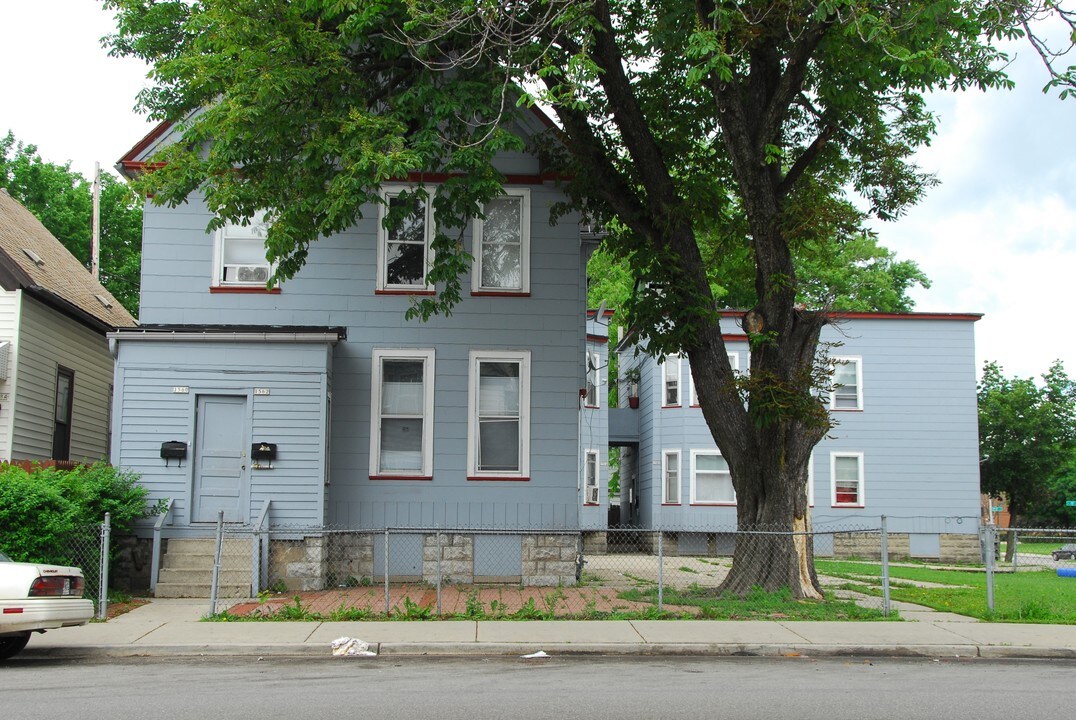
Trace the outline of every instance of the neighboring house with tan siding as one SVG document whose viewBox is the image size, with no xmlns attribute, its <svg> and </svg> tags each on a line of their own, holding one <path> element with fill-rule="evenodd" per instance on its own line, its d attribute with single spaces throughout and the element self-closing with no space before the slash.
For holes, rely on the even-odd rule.
<svg viewBox="0 0 1076 720">
<path fill-rule="evenodd" d="M 108 456 L 113 368 L 106 332 L 136 325 L 135 319 L 28 210 L 0 188 L 0 392 L 0 459 L 95 461 Z"/>
</svg>

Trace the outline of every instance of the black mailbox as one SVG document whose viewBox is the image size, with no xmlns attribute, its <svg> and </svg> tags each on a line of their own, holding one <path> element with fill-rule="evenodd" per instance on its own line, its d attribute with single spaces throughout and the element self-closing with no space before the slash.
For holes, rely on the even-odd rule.
<svg viewBox="0 0 1076 720">
<path fill-rule="evenodd" d="M 276 459 L 277 445 L 273 443 L 268 443 L 262 442 L 252 444 L 251 449 L 251 459 L 257 461 L 271 461 Z"/>
<path fill-rule="evenodd" d="M 161 458 L 166 460 L 166 468 L 171 459 L 176 459 L 182 467 L 182 461 L 187 455 L 187 443 L 180 441 L 167 441 L 162 444 L 160 453 Z"/>
</svg>

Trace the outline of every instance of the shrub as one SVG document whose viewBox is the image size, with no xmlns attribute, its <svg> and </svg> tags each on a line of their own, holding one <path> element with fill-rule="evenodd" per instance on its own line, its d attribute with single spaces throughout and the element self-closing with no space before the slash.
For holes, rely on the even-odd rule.
<svg viewBox="0 0 1076 720">
<path fill-rule="evenodd" d="M 147 489 L 137 484 L 138 475 L 112 467 L 106 463 L 100 462 L 90 466 L 81 466 L 69 471 L 36 467 L 29 472 L 15 465 L 0 465 L 0 548 L 14 560 L 66 564 L 72 561 L 71 544 L 76 537 L 86 533 L 87 528 L 102 523 L 105 512 L 110 512 L 113 532 L 128 530 L 135 520 L 155 513 L 158 508 L 146 508 Z"/>
</svg>

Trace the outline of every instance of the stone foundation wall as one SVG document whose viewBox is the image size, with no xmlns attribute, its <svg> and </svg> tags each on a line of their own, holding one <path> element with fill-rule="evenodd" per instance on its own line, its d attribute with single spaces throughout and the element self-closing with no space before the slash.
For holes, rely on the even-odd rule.
<svg viewBox="0 0 1076 720">
<path fill-rule="evenodd" d="M 270 541 L 270 552 L 269 575 L 270 586 L 277 585 L 281 580 L 287 586 L 287 592 L 320 590 L 325 588 L 328 575 L 329 537 L 307 537 L 299 540 L 285 540 L 279 539 Z"/>
<path fill-rule="evenodd" d="M 367 533 L 337 533 L 327 536 L 328 546 L 327 574 L 325 584 L 327 588 L 336 587 L 353 587 L 372 583 L 374 560 L 374 535 Z"/>
<path fill-rule="evenodd" d="M 881 538 L 879 533 L 838 533 L 833 536 L 833 558 L 838 559 L 860 558 L 881 561 Z M 905 533 L 888 533 L 888 552 L 890 560 L 908 560 L 910 556 L 909 536 Z"/>
<path fill-rule="evenodd" d="M 981 543 L 977 534 L 941 533 L 940 538 L 940 561 L 954 563 L 972 563 L 977 564 L 982 562 Z"/>
<path fill-rule="evenodd" d="M 432 584 L 437 583 L 438 534 L 440 538 L 440 570 L 443 583 L 473 584 L 475 580 L 474 575 L 474 536 L 468 534 L 441 533 L 424 535 L 423 540 L 423 581 Z"/>
<path fill-rule="evenodd" d="M 584 554 L 597 554 L 602 555 L 607 554 L 609 549 L 608 534 L 606 531 L 590 531 L 582 533 L 583 547 Z"/>
<path fill-rule="evenodd" d="M 577 535 L 528 535 L 523 537 L 522 546 L 522 584 L 526 586 L 539 586 L 576 585 L 576 577 Z"/>
</svg>

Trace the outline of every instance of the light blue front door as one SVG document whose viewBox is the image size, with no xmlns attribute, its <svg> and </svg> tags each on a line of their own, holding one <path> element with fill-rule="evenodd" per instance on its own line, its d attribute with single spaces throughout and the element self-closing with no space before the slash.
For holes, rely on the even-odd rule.
<svg viewBox="0 0 1076 720">
<path fill-rule="evenodd" d="M 192 522 L 215 522 L 220 510 L 224 510 L 224 520 L 230 522 L 242 522 L 246 520 L 249 494 L 247 462 L 246 396 L 200 395 L 197 400 L 197 419 L 192 509 Z"/>
</svg>

